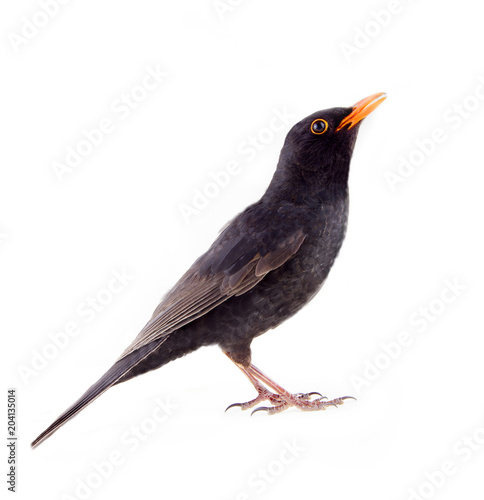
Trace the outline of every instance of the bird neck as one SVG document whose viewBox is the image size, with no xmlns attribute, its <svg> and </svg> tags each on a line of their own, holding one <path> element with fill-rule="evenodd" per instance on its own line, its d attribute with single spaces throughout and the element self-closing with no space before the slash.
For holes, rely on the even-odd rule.
<svg viewBox="0 0 484 500">
<path fill-rule="evenodd" d="M 336 203 L 341 200 L 346 199 L 348 195 L 348 186 L 349 160 L 346 165 L 339 165 L 337 169 L 332 169 L 333 174 L 330 178 L 322 176 L 319 171 L 306 170 L 296 166 L 288 167 L 288 165 L 283 166 L 279 165 L 266 192 L 261 201 L 279 203 L 288 202 L 296 205 L 319 206 L 330 203 Z"/>
</svg>

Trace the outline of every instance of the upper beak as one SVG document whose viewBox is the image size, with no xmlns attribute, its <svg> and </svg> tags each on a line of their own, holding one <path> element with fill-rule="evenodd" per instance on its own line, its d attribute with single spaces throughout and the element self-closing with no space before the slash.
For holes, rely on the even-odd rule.
<svg viewBox="0 0 484 500">
<path fill-rule="evenodd" d="M 337 128 L 336 131 L 340 130 L 347 125 L 349 125 L 347 129 L 350 129 L 366 117 L 373 111 L 386 99 L 387 95 L 384 93 L 376 93 L 360 101 L 353 106 L 352 111 L 347 117 L 343 119 Z"/>
</svg>

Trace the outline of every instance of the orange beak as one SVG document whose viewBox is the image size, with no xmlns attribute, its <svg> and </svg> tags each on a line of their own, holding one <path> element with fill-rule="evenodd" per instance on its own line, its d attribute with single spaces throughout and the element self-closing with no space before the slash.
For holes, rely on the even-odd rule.
<svg viewBox="0 0 484 500">
<path fill-rule="evenodd" d="M 337 128 L 336 131 L 340 130 L 347 125 L 349 125 L 346 130 L 350 129 L 366 117 L 373 111 L 386 99 L 387 95 L 384 93 L 376 93 L 360 101 L 354 105 L 351 113 L 345 118 L 341 122 Z"/>
</svg>

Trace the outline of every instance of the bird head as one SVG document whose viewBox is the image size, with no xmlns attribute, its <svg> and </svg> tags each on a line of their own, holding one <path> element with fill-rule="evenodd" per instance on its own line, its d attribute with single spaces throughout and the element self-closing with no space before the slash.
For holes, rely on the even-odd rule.
<svg viewBox="0 0 484 500">
<path fill-rule="evenodd" d="M 288 170 L 303 176 L 306 180 L 310 179 L 325 184 L 335 180 L 346 182 L 352 153 L 361 121 L 380 105 L 387 96 L 383 93 L 377 93 L 362 100 L 351 107 L 337 107 L 316 112 L 305 118 L 292 127 L 287 136 L 282 150 L 278 169 Z"/>
</svg>

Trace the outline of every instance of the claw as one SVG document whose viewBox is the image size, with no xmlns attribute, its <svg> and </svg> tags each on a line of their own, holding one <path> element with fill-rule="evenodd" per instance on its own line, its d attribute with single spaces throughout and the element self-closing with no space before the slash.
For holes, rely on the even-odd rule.
<svg viewBox="0 0 484 500">
<path fill-rule="evenodd" d="M 255 409 L 251 412 L 251 417 L 255 413 L 259 411 L 267 411 L 271 410 L 271 407 L 259 407 Z"/>
<path fill-rule="evenodd" d="M 352 399 L 356 400 L 357 399 L 351 396 L 344 396 L 328 402 L 327 404 L 329 405 L 329 404 L 334 406 L 338 408 L 340 404 L 341 405 L 342 405 L 346 399 Z"/>
<path fill-rule="evenodd" d="M 327 399 L 327 397 L 322 396 L 322 394 L 316 391 L 312 392 L 311 392 L 307 394 L 310 397 L 314 395 L 316 395 L 320 396 L 320 399 Z"/>
<path fill-rule="evenodd" d="M 226 413 L 230 408 L 237 407 L 242 407 L 242 403 L 236 403 L 229 405 L 225 410 Z"/>
<path fill-rule="evenodd" d="M 327 399 L 327 398 L 322 396 L 321 393 L 314 391 L 316 392 L 304 393 L 297 393 L 293 395 L 303 401 L 307 401 L 311 399 L 311 397 L 316 395 L 320 397 L 315 400 Z"/>
<path fill-rule="evenodd" d="M 339 405 L 343 404 L 345 400 L 350 399 L 356 400 L 357 399 L 351 396 L 343 396 L 345 397 L 341 397 L 334 400 L 334 403 L 335 401 L 337 405 Z"/>
</svg>

